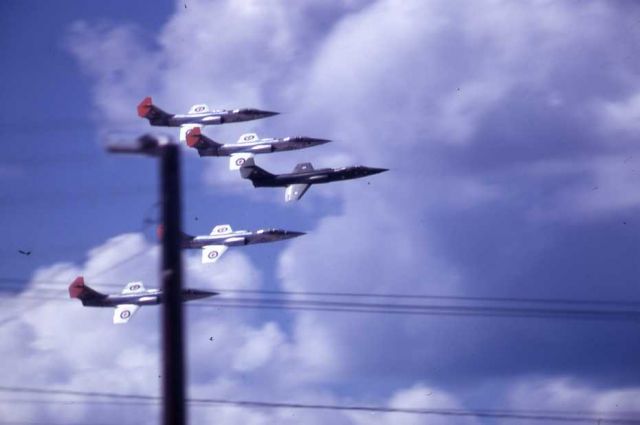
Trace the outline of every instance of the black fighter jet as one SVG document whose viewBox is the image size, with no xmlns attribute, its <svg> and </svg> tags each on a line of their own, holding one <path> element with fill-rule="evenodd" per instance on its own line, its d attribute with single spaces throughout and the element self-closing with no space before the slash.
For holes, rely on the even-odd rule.
<svg viewBox="0 0 640 425">
<path fill-rule="evenodd" d="M 383 172 L 389 170 L 384 168 L 377 168 L 362 166 L 356 166 L 337 168 L 332 168 L 314 169 L 311 163 L 301 163 L 296 165 L 292 173 L 275 175 L 257 166 L 252 158 L 248 158 L 240 168 L 241 176 L 252 181 L 254 187 L 286 187 L 285 196 L 285 201 L 288 202 L 299 200 L 312 184 L 317 184 L 359 178 Z"/>
</svg>

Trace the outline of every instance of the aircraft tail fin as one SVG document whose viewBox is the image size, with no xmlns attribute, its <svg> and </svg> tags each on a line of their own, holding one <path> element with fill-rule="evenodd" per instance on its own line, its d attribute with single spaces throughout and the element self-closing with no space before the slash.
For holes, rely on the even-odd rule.
<svg viewBox="0 0 640 425">
<path fill-rule="evenodd" d="M 201 156 L 205 152 L 209 154 L 213 153 L 217 153 L 217 149 L 223 145 L 202 134 L 201 125 L 190 125 L 181 127 L 181 136 L 181 140 L 185 140 L 186 144 L 190 147 L 198 150 Z M 182 135 L 183 129 L 185 135 L 183 139 Z"/>
<path fill-rule="evenodd" d="M 203 126 L 200 124 L 185 124 L 180 126 L 179 131 L 179 141 L 188 145 L 192 147 L 188 142 L 188 138 L 190 133 L 195 129 L 199 129 Z"/>
<path fill-rule="evenodd" d="M 182 244 L 186 244 L 187 243 L 195 238 L 195 236 L 190 235 L 183 232 L 181 232 L 181 240 Z M 164 237 L 164 226 L 161 224 L 159 224 L 156 229 L 156 233 L 159 241 L 160 240 L 161 241 Z"/>
<path fill-rule="evenodd" d="M 76 298 L 81 300 L 84 305 L 90 304 L 92 301 L 96 301 L 102 299 L 106 297 L 106 295 L 94 290 L 91 288 L 85 285 L 84 279 L 82 276 L 78 276 L 69 286 L 69 292 L 70 298 Z"/>
<path fill-rule="evenodd" d="M 137 107 L 138 114 L 141 118 L 145 118 L 149 120 L 150 124 L 154 126 L 166 126 L 171 125 L 169 121 L 173 115 L 166 112 L 154 105 L 151 97 L 145 97 L 140 103 Z"/>
<path fill-rule="evenodd" d="M 145 97 L 139 104 L 137 107 L 137 112 L 139 117 L 146 118 L 151 114 L 153 106 L 152 98 L 150 97 Z"/>
<path fill-rule="evenodd" d="M 304 163 L 300 163 L 295 166 L 293 171 L 295 172 L 310 171 L 314 170 L 314 168 L 312 164 L 308 162 Z"/>
<path fill-rule="evenodd" d="M 255 162 L 254 158 L 248 158 L 241 164 L 240 171 L 242 178 L 251 180 L 254 186 L 258 186 L 261 180 L 269 180 L 275 177 L 275 175 L 257 166 Z"/>
</svg>

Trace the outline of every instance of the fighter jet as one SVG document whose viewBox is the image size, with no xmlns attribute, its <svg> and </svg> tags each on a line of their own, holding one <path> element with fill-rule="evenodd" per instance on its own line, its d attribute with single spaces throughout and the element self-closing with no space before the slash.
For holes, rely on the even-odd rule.
<svg viewBox="0 0 640 425">
<path fill-rule="evenodd" d="M 304 232 L 290 231 L 278 229 L 261 229 L 253 232 L 245 230 L 239 230 L 233 231 L 229 224 L 215 226 L 209 235 L 193 236 L 183 233 L 181 246 L 185 249 L 202 249 L 202 264 L 214 263 L 226 252 L 229 247 L 271 242 L 299 237 L 305 234 Z M 163 230 L 162 226 L 158 226 L 158 235 L 161 240 L 163 234 Z"/>
<path fill-rule="evenodd" d="M 103 294 L 86 286 L 82 276 L 78 276 L 69 286 L 69 292 L 70 298 L 79 298 L 84 306 L 93 307 L 115 307 L 113 319 L 114 324 L 126 324 L 140 306 L 147 305 L 161 304 L 163 295 L 161 290 L 153 289 L 146 290 L 141 282 L 131 282 L 126 285 L 120 294 Z M 208 291 L 192 289 L 182 289 L 182 295 L 183 301 L 190 301 L 217 295 L 217 293 Z"/>
<path fill-rule="evenodd" d="M 261 139 L 254 133 L 249 133 L 241 135 L 236 144 L 221 144 L 203 135 L 200 128 L 194 128 L 186 130 L 186 142 L 188 146 L 197 150 L 200 156 L 230 156 L 229 166 L 230 170 L 237 170 L 249 158 L 253 158 L 254 154 L 259 154 L 300 149 L 328 143 L 331 140 L 302 137 L 268 138 Z"/>
<path fill-rule="evenodd" d="M 279 114 L 276 112 L 264 111 L 256 109 L 242 109 L 226 110 L 222 109 L 210 110 L 208 106 L 204 104 L 197 104 L 192 106 L 187 114 L 171 114 L 164 111 L 153 104 L 151 97 L 145 97 L 137 107 L 137 112 L 140 117 L 148 119 L 152 126 L 181 127 L 180 140 L 184 141 L 186 136 L 185 132 L 189 129 L 195 128 L 207 125 L 216 125 L 253 120 L 270 117 Z"/>
<path fill-rule="evenodd" d="M 305 193 L 312 184 L 317 184 L 359 178 L 384 172 L 389 170 L 382 168 L 375 168 L 363 166 L 356 166 L 337 168 L 332 168 L 314 169 L 311 163 L 301 163 L 296 165 L 292 173 L 275 175 L 257 166 L 253 159 L 247 159 L 241 167 L 240 171 L 243 178 L 251 180 L 254 187 L 286 187 L 285 194 L 285 201 L 288 202 L 299 200 Z"/>
</svg>

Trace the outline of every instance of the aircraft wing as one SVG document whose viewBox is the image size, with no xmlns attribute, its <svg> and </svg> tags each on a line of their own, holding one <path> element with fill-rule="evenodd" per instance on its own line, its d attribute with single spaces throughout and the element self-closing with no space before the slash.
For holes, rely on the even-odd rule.
<svg viewBox="0 0 640 425">
<path fill-rule="evenodd" d="M 310 186 L 310 184 L 293 184 L 287 186 L 285 192 L 285 201 L 287 202 L 296 201 L 300 199 L 306 192 Z"/>
<path fill-rule="evenodd" d="M 140 306 L 133 304 L 121 304 L 116 307 L 114 312 L 113 321 L 114 324 L 126 324 L 133 315 L 138 310 Z"/>
<path fill-rule="evenodd" d="M 229 164 L 229 169 L 232 170 L 239 170 L 244 163 L 245 163 L 247 159 L 252 158 L 253 158 L 255 154 L 246 152 L 247 153 L 237 153 L 231 154 Z"/>
<path fill-rule="evenodd" d="M 202 248 L 202 262 L 203 264 L 216 262 L 226 251 L 228 247 L 224 245 L 207 245 Z"/>
</svg>

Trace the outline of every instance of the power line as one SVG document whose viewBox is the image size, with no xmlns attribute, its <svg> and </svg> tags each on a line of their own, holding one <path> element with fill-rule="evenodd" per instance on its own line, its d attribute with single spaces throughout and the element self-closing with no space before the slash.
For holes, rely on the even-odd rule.
<svg viewBox="0 0 640 425">
<path fill-rule="evenodd" d="M 370 303 L 340 303 L 324 301 L 308 301 L 240 298 L 221 298 L 217 300 L 186 303 L 188 307 L 197 308 L 215 308 L 278 310 L 368 314 L 433 316 L 521 318 L 565 320 L 609 321 L 636 322 L 640 321 L 640 311 L 623 310 L 569 309 L 561 309 L 514 307 L 443 305 L 423 304 L 410 305 Z M 57 301 L 68 302 L 65 298 L 44 295 L 31 294 L 21 296 L 21 299 L 37 299 L 47 301 Z M 8 296 L 0 293 L 0 296 Z"/>
<path fill-rule="evenodd" d="M 472 306 L 457 306 L 425 305 L 409 308 L 394 305 L 382 306 L 378 304 L 356 303 L 340 303 L 345 305 L 335 306 L 330 303 L 320 301 L 302 304 L 290 301 L 284 301 L 277 304 L 263 303 L 255 301 L 244 302 L 240 299 L 233 299 L 223 300 L 187 304 L 191 307 L 202 307 L 265 309 L 327 312 L 360 313 L 399 315 L 441 316 L 478 317 L 504 317 L 554 319 L 571 319 L 597 321 L 630 321 L 635 322 L 640 321 L 640 312 L 630 311 L 602 310 L 537 309 Z M 229 301 L 226 304 L 220 301 Z"/>
<path fill-rule="evenodd" d="M 142 249 L 135 252 L 129 256 L 106 267 L 105 267 L 97 272 L 94 272 L 88 279 L 95 278 L 93 277 L 99 276 L 107 272 L 112 271 L 150 251 L 150 249 L 146 247 Z"/>
<path fill-rule="evenodd" d="M 56 394 L 52 394 L 53 399 L 39 398 L 0 398 L 0 402 L 22 404 L 67 405 L 117 405 L 118 407 L 127 406 L 133 407 L 146 406 L 158 406 L 161 400 L 135 400 L 113 399 L 55 399 Z M 519 410 L 491 409 L 476 409 L 482 411 L 495 413 L 516 412 L 523 414 L 529 414 L 538 415 L 542 414 L 551 415 L 571 415 L 575 416 L 586 415 L 596 415 L 597 413 L 590 411 L 568 410 L 546 410 L 539 409 L 535 410 L 517 409 Z M 640 416 L 640 412 L 630 411 L 620 411 L 616 410 L 616 415 L 635 417 Z M 192 407 L 215 407 L 205 404 L 200 404 L 196 401 L 188 401 Z"/>
<path fill-rule="evenodd" d="M 191 307 L 209 308 L 263 309 L 278 310 L 381 314 L 474 317 L 507 317 L 612 321 L 640 321 L 639 302 L 610 300 L 588 300 L 510 297 L 481 297 L 414 294 L 373 294 L 350 292 L 322 292 L 222 289 L 215 289 L 222 294 L 261 294 L 274 296 L 281 295 L 283 298 L 258 298 L 236 297 L 228 298 L 220 297 L 212 300 L 189 303 Z M 462 302 L 467 304 L 452 305 L 430 304 L 341 301 L 310 299 L 297 299 L 294 297 L 321 297 L 397 299 L 412 299 Z M 133 260 L 149 250 L 145 248 L 93 274 L 94 277 L 115 269 Z M 44 291 L 54 291 L 66 289 L 66 281 L 39 280 L 32 283 L 44 285 L 64 284 L 65 288 Z M 5 289 L 22 280 L 18 278 L 5 277 L 0 279 Z M 29 294 L 21 298 L 49 300 L 58 300 L 45 295 Z M 589 308 L 579 308 L 555 307 L 564 304 L 590 306 Z M 121 288 L 121 284 L 102 282 L 99 286 L 111 286 Z M 518 304 L 552 305 L 554 308 L 525 306 Z M 620 308 L 614 309 L 593 308 L 593 304 Z M 507 303 L 515 306 L 492 305 L 484 303 Z M 475 304 L 468 305 L 472 300 Z"/>
<path fill-rule="evenodd" d="M 70 203 L 74 203 L 90 201 L 106 201 L 113 202 L 114 198 L 126 199 L 135 196 L 139 197 L 153 192 L 154 186 L 141 183 L 133 185 L 129 183 L 125 188 L 121 185 L 108 183 L 100 186 L 95 185 L 77 188 L 72 191 L 66 190 L 52 191 L 51 189 L 38 191 L 30 188 L 19 193 L 15 192 L 8 194 L 0 194 L 0 204 L 2 209 L 17 208 L 36 205 L 49 206 L 53 203 L 59 204 L 61 202 Z M 184 192 L 191 192 L 200 190 L 199 182 L 196 180 L 186 182 Z"/>
<path fill-rule="evenodd" d="M 71 423 L 65 422 L 66 423 L 58 422 L 53 423 L 49 421 L 45 422 L 21 421 L 4 421 L 0 420 L 0 425 L 116 425 L 115 423 L 107 423 L 85 422 L 75 422 Z M 123 425 L 122 423 L 118 423 L 117 425 Z"/>
<path fill-rule="evenodd" d="M 640 307 L 640 301 L 628 300 L 599 300 L 556 298 L 501 297 L 493 296 L 467 296 L 428 294 L 419 293 L 411 294 L 343 292 L 309 291 L 261 290 L 224 288 L 213 288 L 211 289 L 221 293 L 236 294 L 257 294 L 291 296 L 310 297 L 337 297 L 402 299 L 448 300 L 457 301 L 472 301 L 506 303 L 543 304 L 564 304 L 587 305 L 603 305 L 627 307 Z M 10 277 L 0 277 L 0 282 L 9 283 L 32 283 L 36 285 L 65 285 L 71 283 L 67 281 L 45 280 L 30 280 L 30 278 Z M 97 287 L 105 287 L 122 288 L 123 283 L 107 282 L 89 282 Z"/>
<path fill-rule="evenodd" d="M 530 411 L 509 410 L 432 408 L 428 409 L 414 408 L 403 408 L 367 405 L 348 405 L 308 403 L 280 402 L 211 398 L 190 398 L 186 401 L 192 405 L 203 405 L 207 406 L 224 405 L 258 408 L 276 408 L 310 410 L 339 411 L 365 412 L 376 413 L 399 413 L 419 415 L 427 415 L 513 419 L 523 419 L 541 421 L 584 422 L 595 422 L 635 425 L 640 424 L 640 419 L 615 417 L 606 416 L 595 412 L 568 413 L 537 413 Z M 123 394 L 119 393 L 72 390 L 14 387 L 0 386 L 0 392 L 39 394 L 44 395 L 56 395 L 112 399 L 129 403 L 136 401 L 152 403 L 160 403 L 160 397 L 140 394 Z M 89 402 L 98 404 L 99 400 L 92 400 Z"/>
</svg>

